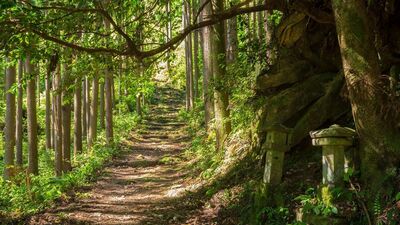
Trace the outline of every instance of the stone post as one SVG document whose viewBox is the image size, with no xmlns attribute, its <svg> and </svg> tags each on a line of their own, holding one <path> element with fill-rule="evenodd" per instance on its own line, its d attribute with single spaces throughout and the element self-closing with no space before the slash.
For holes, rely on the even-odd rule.
<svg viewBox="0 0 400 225">
<path fill-rule="evenodd" d="M 285 152 L 290 149 L 291 131 L 292 130 L 280 124 L 274 124 L 266 128 L 267 133 L 265 146 L 266 148 L 266 161 L 264 175 L 263 179 L 265 183 L 275 185 L 279 184 L 281 182 Z"/>
<path fill-rule="evenodd" d="M 339 126 L 335 124 L 326 129 L 319 130 L 309 132 L 312 139 L 312 144 L 315 146 L 321 146 L 322 148 L 323 183 L 329 187 L 339 186 L 342 185 L 343 177 L 345 170 L 345 150 L 352 146 L 353 146 L 356 133 L 353 129 Z"/>
</svg>

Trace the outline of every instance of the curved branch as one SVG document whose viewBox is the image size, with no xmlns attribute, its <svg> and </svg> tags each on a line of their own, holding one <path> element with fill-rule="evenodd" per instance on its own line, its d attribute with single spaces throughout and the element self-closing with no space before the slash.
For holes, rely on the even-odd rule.
<svg viewBox="0 0 400 225">
<path fill-rule="evenodd" d="M 238 15 L 274 9 L 270 4 L 264 4 L 251 7 L 241 8 L 233 7 L 229 9 L 216 14 L 211 15 L 210 19 L 197 23 L 192 24 L 187 27 L 178 35 L 171 39 L 167 42 L 153 49 L 145 51 L 140 51 L 136 49 L 136 45 L 134 48 L 129 48 L 124 51 L 119 50 L 110 48 L 105 48 L 101 47 L 95 48 L 90 48 L 86 47 L 62 40 L 59 38 L 50 35 L 46 33 L 31 27 L 27 28 L 30 31 L 34 33 L 42 38 L 76 50 L 83 51 L 89 53 L 108 53 L 116 55 L 131 56 L 135 57 L 140 60 L 146 58 L 156 55 L 170 49 L 173 49 L 175 45 L 183 41 L 185 37 L 193 31 L 201 28 L 213 25 L 224 20 L 232 18 Z M 77 9 L 77 11 L 86 11 L 102 13 L 101 9 Z M 59 7 L 55 7 L 59 9 L 64 10 L 67 8 Z M 121 35 L 121 33 L 116 30 Z"/>
</svg>

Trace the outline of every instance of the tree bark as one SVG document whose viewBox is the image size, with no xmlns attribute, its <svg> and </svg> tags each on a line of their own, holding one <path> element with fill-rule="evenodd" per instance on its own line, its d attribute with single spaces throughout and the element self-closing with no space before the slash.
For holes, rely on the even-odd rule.
<svg viewBox="0 0 400 225">
<path fill-rule="evenodd" d="M 86 93 L 86 78 L 84 78 L 82 82 L 82 103 L 81 101 L 82 108 L 82 112 L 81 116 L 82 122 L 82 136 L 87 137 L 87 118 L 86 120 L 87 113 L 87 109 L 86 98 L 87 100 Z"/>
<path fill-rule="evenodd" d="M 86 132 L 87 136 L 87 143 L 89 146 L 89 135 L 90 131 L 91 109 L 91 98 L 90 94 L 91 90 L 90 79 L 87 77 L 86 76 L 85 83 L 85 101 L 86 115 L 84 115 L 85 117 L 87 128 Z"/>
<path fill-rule="evenodd" d="M 332 6 L 335 16 L 337 33 L 341 52 L 344 73 L 349 93 L 349 98 L 351 103 L 353 116 L 357 132 L 360 139 L 361 177 L 366 188 L 372 191 L 372 193 L 379 193 L 380 190 L 385 189 L 384 180 L 387 177 L 386 170 L 398 168 L 399 158 L 400 134 L 398 128 L 399 117 L 397 112 L 399 105 L 398 101 L 394 100 L 390 100 L 380 80 L 380 72 L 378 56 L 375 47 L 374 39 L 375 37 L 374 32 L 370 29 L 371 25 L 365 1 L 361 0 L 345 0 L 341 1 L 332 1 Z M 375 194 L 370 196 L 375 199 Z"/>
<path fill-rule="evenodd" d="M 63 167 L 63 172 L 66 172 L 71 171 L 72 167 L 71 166 L 71 103 L 68 103 L 63 105 L 62 110 L 62 132 L 63 136 L 62 140 L 63 144 L 62 143 Z"/>
<path fill-rule="evenodd" d="M 52 148 L 52 128 L 51 115 L 52 117 L 51 108 L 51 92 L 50 94 L 51 88 L 51 75 L 54 71 L 57 63 L 58 63 L 58 54 L 53 54 L 50 58 L 45 80 L 45 113 L 46 111 L 45 119 L 46 123 L 45 125 L 46 145 L 46 149 L 48 150 Z"/>
<path fill-rule="evenodd" d="M 167 42 L 171 40 L 172 36 L 172 27 L 171 8 L 171 4 L 170 0 L 166 0 L 166 7 L 167 19 L 166 36 L 166 40 Z M 170 69 L 171 65 L 170 55 L 169 50 L 166 54 L 167 62 L 167 73 L 170 74 Z"/>
<path fill-rule="evenodd" d="M 273 13 L 271 10 L 266 10 L 268 11 L 265 11 L 264 25 L 265 33 L 265 39 L 267 47 L 267 51 L 266 60 L 268 65 L 270 66 L 274 64 L 276 60 L 276 46 L 274 37 L 275 31 L 275 25 L 273 21 L 268 19 Z"/>
<path fill-rule="evenodd" d="M 36 113 L 36 104 L 35 77 L 34 67 L 31 62 L 31 57 L 29 52 L 26 57 L 25 68 L 26 72 L 30 78 L 27 82 L 27 99 L 26 97 L 27 105 L 27 113 L 28 135 L 28 173 L 36 175 L 39 173 L 38 168 L 38 150 L 37 129 L 38 129 Z"/>
<path fill-rule="evenodd" d="M 23 115 L 22 117 L 23 112 L 22 108 L 23 104 L 23 88 L 22 84 L 23 80 L 23 69 L 24 65 L 22 60 L 19 60 L 18 65 L 19 63 L 18 74 L 18 95 L 17 99 L 16 120 L 16 165 L 20 168 L 22 168 L 23 164 Z"/>
<path fill-rule="evenodd" d="M 138 93 L 136 96 L 136 111 L 139 117 L 143 116 L 142 115 L 142 111 L 141 100 L 141 93 Z"/>
<path fill-rule="evenodd" d="M 72 94 L 70 90 L 69 90 L 71 85 L 73 81 L 70 74 L 70 69 L 67 64 L 68 63 L 63 63 L 62 68 L 63 77 L 62 75 L 63 82 L 62 87 L 62 132 L 63 136 L 62 141 L 63 166 L 63 172 L 65 173 L 72 170 L 71 161 L 71 120 L 72 98 Z"/>
<path fill-rule="evenodd" d="M 99 86 L 100 90 L 100 95 L 99 99 L 100 103 L 100 108 L 99 112 L 100 120 L 100 128 L 103 129 L 105 128 L 105 95 L 104 97 L 105 93 L 105 87 L 104 82 L 100 82 Z"/>
<path fill-rule="evenodd" d="M 105 123 L 106 135 L 106 141 L 109 146 L 113 141 L 113 106 L 114 108 L 113 100 L 115 97 L 114 83 L 113 76 L 110 72 L 110 69 L 107 64 L 104 73 L 105 71 L 105 84 L 104 82 L 105 90 L 105 96 L 103 96 L 103 98 L 105 97 L 105 109 L 106 119 Z M 105 30 L 110 30 L 110 23 L 108 20 L 104 20 Z"/>
<path fill-rule="evenodd" d="M 200 34 L 199 30 L 195 30 L 193 33 L 193 67 L 194 71 L 193 78 L 193 98 L 196 99 L 199 97 L 199 93 L 198 95 L 199 90 L 198 83 L 200 74 L 199 61 L 199 38 Z M 197 11 L 199 7 L 199 1 L 197 0 L 193 0 L 193 8 L 192 15 L 196 15 Z"/>
<path fill-rule="evenodd" d="M 226 47 L 227 45 L 227 63 L 230 64 L 234 63 L 237 57 L 238 42 L 237 31 L 237 17 L 236 17 L 229 19 L 227 22 L 227 33 L 226 31 L 227 36 L 226 41 L 227 39 Z"/>
<path fill-rule="evenodd" d="M 186 110 L 192 109 L 193 107 L 194 102 L 193 79 L 192 50 L 192 40 L 191 38 L 192 34 L 190 34 L 186 36 L 185 41 L 185 48 L 186 70 Z M 185 29 L 190 23 L 191 19 L 190 12 L 191 12 L 190 7 L 189 0 L 183 0 L 183 29 Z"/>
<path fill-rule="evenodd" d="M 15 94 L 11 92 L 16 80 L 16 69 L 15 65 L 8 65 L 7 70 L 6 68 L 5 83 L 6 109 L 5 122 L 4 134 L 5 138 L 4 140 L 5 145 L 4 150 L 4 178 L 9 181 L 15 174 L 14 162 L 15 136 L 16 132 L 15 115 L 16 111 L 15 104 Z M 11 62 L 7 56 L 6 60 L 7 64 Z"/>
<path fill-rule="evenodd" d="M 105 101 L 106 121 L 105 125 L 106 131 L 106 140 L 107 144 L 111 144 L 113 141 L 113 116 L 112 91 L 112 83 L 113 78 L 107 67 L 105 70 Z"/>
<path fill-rule="evenodd" d="M 213 49 L 212 58 L 213 62 L 212 67 L 213 65 L 214 91 L 214 105 L 215 115 L 216 137 L 217 149 L 221 150 L 223 148 L 224 142 L 227 137 L 231 131 L 231 124 L 229 116 L 229 98 L 227 90 L 224 83 L 226 82 L 226 52 L 224 26 L 223 22 L 215 24 L 212 34 L 213 45 Z M 224 10 L 224 0 L 216 0 L 213 4 L 213 12 L 218 12 Z"/>
<path fill-rule="evenodd" d="M 51 73 L 50 68 L 49 68 L 46 74 L 45 84 L 45 122 L 46 122 L 45 126 L 46 144 L 46 149 L 48 150 L 52 148 L 51 143 L 51 99 L 50 101 L 51 96 L 50 94 L 51 82 L 50 77 Z"/>
<path fill-rule="evenodd" d="M 212 47 L 212 38 L 211 33 L 212 29 L 211 25 L 206 27 L 202 28 L 203 54 L 203 94 L 205 113 L 205 127 L 208 132 L 209 130 L 209 126 L 210 122 L 213 117 L 214 113 L 213 96 L 210 86 L 211 81 L 213 76 L 212 67 L 212 62 L 211 55 L 213 50 Z M 208 20 L 212 12 L 211 7 L 211 3 L 207 0 L 201 0 L 201 5 L 207 3 L 204 7 L 201 18 L 203 21 Z"/>
<path fill-rule="evenodd" d="M 92 148 L 95 141 L 96 141 L 97 135 L 97 126 L 98 106 L 98 94 L 99 84 L 97 76 L 93 77 L 92 86 L 92 97 L 90 113 L 90 125 L 88 143 L 88 148 L 90 149 Z"/>
<path fill-rule="evenodd" d="M 54 117 L 53 121 L 54 127 L 54 139 L 55 161 L 55 173 L 58 178 L 62 175 L 63 170 L 62 137 L 63 137 L 62 132 L 62 103 L 61 88 L 62 90 L 61 81 L 60 67 L 59 63 L 56 67 L 56 71 L 53 74 L 53 106 L 54 110 L 53 111 Z"/>
<path fill-rule="evenodd" d="M 82 132 L 84 128 L 82 125 L 83 120 L 82 119 L 82 91 L 81 84 L 82 86 L 82 81 L 80 78 L 76 78 L 75 83 L 74 104 L 74 160 L 78 154 L 82 153 Z"/>
</svg>

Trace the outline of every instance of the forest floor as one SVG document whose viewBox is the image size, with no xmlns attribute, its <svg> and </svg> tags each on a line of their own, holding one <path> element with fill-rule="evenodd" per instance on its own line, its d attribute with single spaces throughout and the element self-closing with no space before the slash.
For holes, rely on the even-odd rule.
<svg viewBox="0 0 400 225">
<path fill-rule="evenodd" d="M 187 172 L 182 168 L 189 163 L 181 154 L 191 141 L 186 132 L 184 123 L 178 121 L 178 112 L 184 105 L 183 97 L 180 92 L 171 88 L 162 88 L 157 94 L 157 104 L 150 106 L 149 115 L 143 120 L 143 128 L 138 131 L 132 131 L 131 137 L 126 142 L 121 144 L 121 153 L 106 165 L 97 179 L 93 184 L 79 188 L 72 193 L 65 199 L 60 200 L 54 207 L 47 210 L 28 219 L 25 223 L 30 225 L 47 224 L 102 224 L 107 225 L 116 224 L 152 224 L 156 225 L 169 224 L 213 224 L 209 211 L 204 210 L 204 202 L 201 195 L 187 193 L 179 197 L 173 197 L 174 190 L 187 185 Z"/>
</svg>

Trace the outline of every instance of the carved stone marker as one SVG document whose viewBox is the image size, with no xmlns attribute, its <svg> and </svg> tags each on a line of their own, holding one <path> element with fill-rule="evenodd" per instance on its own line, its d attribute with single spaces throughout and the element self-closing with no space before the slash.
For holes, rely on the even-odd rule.
<svg viewBox="0 0 400 225">
<path fill-rule="evenodd" d="M 328 187 L 333 187 L 336 185 L 341 185 L 343 180 L 343 176 L 345 167 L 345 150 L 354 144 L 355 136 L 356 134 L 354 130 L 350 128 L 340 126 L 335 124 L 330 127 L 329 128 L 315 131 L 311 131 L 310 134 L 314 146 L 322 146 L 323 184 L 328 185 Z"/>
<path fill-rule="evenodd" d="M 267 133 L 265 145 L 266 149 L 266 161 L 264 175 L 263 179 L 265 183 L 275 185 L 281 182 L 283 166 L 285 152 L 289 150 L 290 148 L 291 133 L 292 129 L 290 129 L 280 124 L 274 124 L 266 128 Z"/>
</svg>

